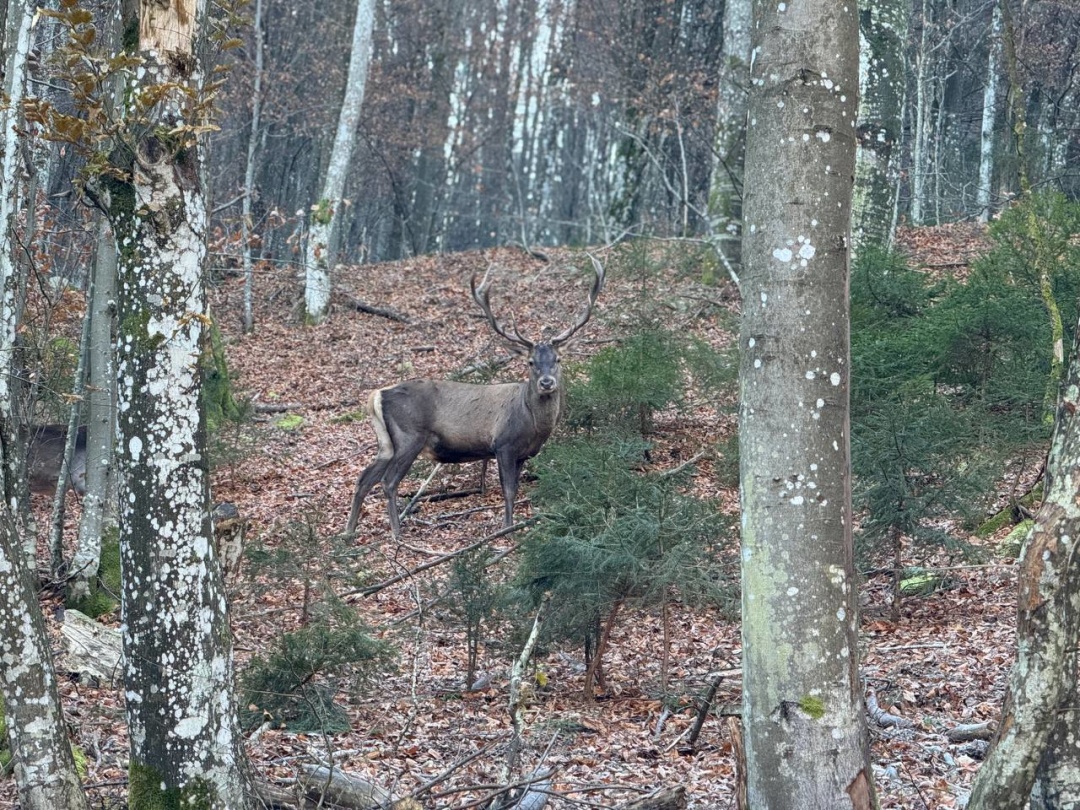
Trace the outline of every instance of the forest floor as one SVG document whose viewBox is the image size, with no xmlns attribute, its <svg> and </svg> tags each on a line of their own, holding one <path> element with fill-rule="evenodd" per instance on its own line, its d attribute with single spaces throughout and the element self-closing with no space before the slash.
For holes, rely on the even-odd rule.
<svg viewBox="0 0 1080 810">
<path fill-rule="evenodd" d="M 508 354 L 469 299 L 468 277 L 493 265 L 493 310 L 529 336 L 570 323 L 586 298 L 589 265 L 582 254 L 554 250 L 545 264 L 508 249 L 358 267 L 339 273 L 332 316 L 320 327 L 303 326 L 297 318 L 301 287 L 293 269 L 260 269 L 255 281 L 255 333 L 240 335 L 242 280 L 230 275 L 212 290 L 212 308 L 223 332 L 237 395 L 251 400 L 254 418 L 240 429 L 226 428 L 213 479 L 214 501 L 232 501 L 247 522 L 247 556 L 229 582 L 235 643 L 240 670 L 253 656 L 277 648 L 281 633 L 302 626 L 329 588 L 351 606 L 376 635 L 395 646 L 396 667 L 364 683 L 341 677 L 331 683 L 352 727 L 346 732 L 308 734 L 265 727 L 250 738 L 247 748 L 260 774 L 287 787 L 305 764 L 325 763 L 384 787 L 400 798 L 436 781 L 421 800 L 425 807 L 474 807 L 502 777 L 511 724 L 507 707 L 509 664 L 520 652 L 501 627 L 485 628 L 478 663 L 487 683 L 473 692 L 465 689 L 466 635 L 436 598 L 445 586 L 448 565 L 416 569 L 499 530 L 502 500 L 492 467 L 487 493 L 425 503 L 397 543 L 390 534 L 382 496 L 372 492 L 355 541 L 341 539 L 357 474 L 375 457 L 375 437 L 364 416 L 369 391 L 414 376 L 442 377 Z M 519 775 L 550 768 L 553 808 L 616 806 L 661 787 L 684 786 L 690 808 L 734 808 L 735 761 L 729 723 L 712 714 L 692 747 L 687 744 L 700 699 L 715 680 L 719 685 L 714 704 L 721 714 L 737 711 L 740 699 L 740 642 L 738 621 L 718 610 L 693 609 L 674 599 L 665 611 L 628 608 L 614 628 L 605 661 L 606 680 L 593 702 L 583 699 L 584 661 L 580 644 L 552 644 L 535 661 L 544 683 L 533 681 Z M 863 676 L 883 708 L 912 722 L 906 729 L 871 725 L 873 771 L 883 809 L 958 807 L 979 765 L 980 751 L 944 736 L 955 725 L 996 720 L 1014 653 L 1015 562 L 990 553 L 981 565 L 905 546 L 903 563 L 948 567 L 949 587 L 903 601 L 893 614 L 888 576 L 868 576 L 861 589 Z M 702 284 L 700 272 L 663 265 L 648 275 L 612 271 L 593 320 L 567 352 L 569 362 L 582 361 L 650 318 L 721 347 L 731 344 L 738 303 L 731 283 Z M 61 691 L 75 739 L 89 758 L 88 786 L 96 807 L 115 807 L 123 795 L 127 752 L 120 688 L 79 684 L 61 674 Z M 658 470 L 676 467 L 730 437 L 734 427 L 733 403 L 722 397 L 661 414 L 653 427 L 651 464 Z M 934 272 L 957 272 L 987 245 L 983 233 L 969 225 L 909 232 L 901 242 L 915 263 Z M 718 480 L 716 450 L 696 460 L 690 489 L 735 511 L 736 491 Z M 477 464 L 438 470 L 427 491 L 448 494 L 477 486 Z M 717 551 L 737 583 L 736 536 L 717 536 Z M 354 300 L 402 313 L 407 323 L 355 310 Z M 431 468 L 423 463 L 402 485 L 402 504 Z M 491 541 L 512 565 L 515 534 Z M 518 379 L 522 363 L 517 359 L 498 370 L 496 379 Z M 0 807 L 14 806 L 11 779 L 0 782 Z M 524 481 L 516 517 L 530 516 L 528 480 Z M 399 575 L 401 580 L 365 597 L 363 588 Z M 256 563 L 278 554 L 277 568 Z"/>
</svg>

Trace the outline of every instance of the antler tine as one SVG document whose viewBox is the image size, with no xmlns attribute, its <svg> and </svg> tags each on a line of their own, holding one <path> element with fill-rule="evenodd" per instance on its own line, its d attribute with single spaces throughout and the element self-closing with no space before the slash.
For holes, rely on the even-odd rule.
<svg viewBox="0 0 1080 810">
<path fill-rule="evenodd" d="M 509 334 L 498 322 L 492 312 L 489 298 L 490 292 L 490 284 L 488 278 L 492 268 L 490 263 L 479 286 L 476 283 L 476 278 L 479 273 L 474 273 L 470 281 L 470 285 L 473 298 L 485 315 L 493 331 L 508 342 L 519 345 L 526 349 L 531 351 L 534 344 L 519 333 L 515 324 L 513 335 Z"/>
<path fill-rule="evenodd" d="M 565 330 L 551 340 L 551 344 L 556 347 L 567 341 L 590 320 L 594 306 L 603 288 L 605 277 L 605 268 L 592 254 L 588 254 L 593 266 L 596 276 L 591 287 L 587 304 L 575 324 Z"/>
</svg>

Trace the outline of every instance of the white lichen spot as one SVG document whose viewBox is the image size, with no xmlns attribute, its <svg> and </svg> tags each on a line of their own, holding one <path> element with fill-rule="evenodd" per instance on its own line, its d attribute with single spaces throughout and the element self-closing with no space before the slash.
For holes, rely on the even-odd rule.
<svg viewBox="0 0 1080 810">
<path fill-rule="evenodd" d="M 793 254 L 791 250 L 787 248 L 777 248 L 772 252 L 773 257 L 782 262 L 787 263 L 791 261 Z"/>
<path fill-rule="evenodd" d="M 777 7 L 777 11 L 780 13 L 784 13 L 785 12 L 787 7 L 785 2 L 780 2 Z"/>
<path fill-rule="evenodd" d="M 760 298 L 762 305 L 768 304 L 767 303 L 768 297 L 766 292 L 762 291 L 760 294 Z"/>
<path fill-rule="evenodd" d="M 833 386 L 839 386 L 841 381 L 840 373 L 834 371 L 830 376 L 830 381 Z"/>
<path fill-rule="evenodd" d="M 807 132 L 802 135 L 802 141 L 807 142 L 810 140 L 810 136 Z"/>
<path fill-rule="evenodd" d="M 819 398 L 816 401 L 816 406 L 819 410 L 820 409 L 824 406 L 825 402 L 823 399 Z M 814 469 L 813 465 L 811 468 Z"/>
<path fill-rule="evenodd" d="M 817 377 L 813 370 L 808 370 L 805 374 L 805 378 L 808 380 L 813 380 Z"/>
<path fill-rule="evenodd" d="M 756 358 L 753 365 L 755 369 L 760 368 L 761 368 L 762 364 L 760 358 Z"/>
<path fill-rule="evenodd" d="M 756 341 L 754 337 L 750 337 L 747 344 L 748 348 L 752 348 L 756 345 Z"/>
<path fill-rule="evenodd" d="M 812 259 L 816 252 L 816 248 L 812 245 L 808 239 L 804 241 L 801 236 L 799 241 L 803 241 L 798 253 L 801 258 L 807 260 Z"/>
<path fill-rule="evenodd" d="M 795 495 L 790 501 L 792 505 L 797 506 L 801 506 L 804 502 L 804 498 L 800 495 Z"/>
<path fill-rule="evenodd" d="M 817 471 L 819 466 L 815 463 L 811 463 L 810 466 L 810 470 L 813 471 Z"/>
<path fill-rule="evenodd" d="M 846 616 L 846 610 L 844 606 L 841 606 L 836 612 L 837 619 L 842 622 Z"/>
<path fill-rule="evenodd" d="M 799 589 L 793 586 L 788 588 L 786 592 L 788 597 L 794 597 L 799 593 Z"/>
</svg>

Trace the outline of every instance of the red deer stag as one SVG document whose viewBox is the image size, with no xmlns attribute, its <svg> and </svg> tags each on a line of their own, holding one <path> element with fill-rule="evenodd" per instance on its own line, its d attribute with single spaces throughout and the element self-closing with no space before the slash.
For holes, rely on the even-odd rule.
<svg viewBox="0 0 1080 810">
<path fill-rule="evenodd" d="M 486 385 L 440 380 L 413 380 L 372 392 L 368 406 L 378 443 L 378 458 L 358 476 L 346 533 L 354 533 L 366 494 L 380 480 L 387 495 L 389 518 L 394 537 L 401 537 L 396 488 L 419 455 L 442 464 L 497 459 L 504 500 L 504 526 L 512 525 L 513 507 L 524 462 L 538 453 L 559 420 L 562 396 L 558 350 L 587 323 L 604 283 L 604 267 L 590 255 L 596 273 L 586 305 L 576 322 L 549 341 L 533 342 L 523 337 L 515 326 L 511 335 L 501 326 L 491 312 L 487 274 L 477 287 L 475 274 L 471 280 L 472 295 L 493 331 L 528 359 L 529 377 L 524 382 Z"/>
</svg>

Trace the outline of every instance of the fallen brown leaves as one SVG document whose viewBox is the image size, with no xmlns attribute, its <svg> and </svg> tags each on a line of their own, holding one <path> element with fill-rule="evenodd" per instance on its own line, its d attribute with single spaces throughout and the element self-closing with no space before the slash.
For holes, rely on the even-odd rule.
<svg viewBox="0 0 1080 810">
<path fill-rule="evenodd" d="M 279 548 L 299 524 L 309 526 L 311 540 L 295 562 L 307 575 L 257 582 L 244 567 L 229 588 L 239 665 L 300 622 L 314 583 L 353 593 L 356 585 L 336 578 L 352 564 L 321 539 L 343 530 L 355 477 L 374 455 L 375 439 L 361 413 L 369 389 L 414 376 L 444 376 L 505 353 L 470 303 L 467 278 L 494 259 L 500 272 L 492 302 L 497 313 L 511 310 L 523 335 L 564 327 L 578 310 L 589 277 L 567 271 L 572 254 L 552 250 L 554 261 L 544 266 L 515 251 L 503 250 L 342 269 L 336 277 L 347 297 L 405 314 L 407 324 L 341 307 L 319 327 L 302 327 L 294 315 L 301 292 L 292 270 L 261 270 L 256 280 L 256 332 L 246 336 L 238 332 L 242 282 L 231 277 L 212 290 L 213 310 L 224 332 L 238 392 L 257 405 L 284 405 L 303 422 L 292 429 L 277 426 L 282 413 L 262 413 L 236 437 L 242 452 L 214 473 L 214 498 L 234 502 L 249 522 L 248 543 Z M 555 807 L 573 807 L 572 799 L 611 807 L 661 786 L 684 785 L 691 808 L 731 808 L 735 769 L 730 738 L 721 721 L 709 719 L 692 753 L 680 746 L 695 720 L 695 704 L 719 670 L 737 670 L 740 661 L 738 624 L 676 603 L 670 607 L 670 657 L 663 700 L 659 651 L 664 635 L 661 612 L 627 610 L 612 634 L 605 689 L 592 707 L 580 700 L 585 667 L 580 646 L 555 646 L 542 651 L 537 662 L 546 683 L 532 685 L 524 766 L 554 769 Z M 490 680 L 480 692 L 463 691 L 465 640 L 437 606 L 425 608 L 446 573 L 438 566 L 350 604 L 400 652 L 398 670 L 363 688 L 342 680 L 340 699 L 348 708 L 352 731 L 328 736 L 262 729 L 247 746 L 261 775 L 288 784 L 306 763 L 329 763 L 405 796 L 460 762 L 465 764 L 430 790 L 426 806 L 461 807 L 499 781 L 510 726 L 506 691 L 509 660 L 517 653 L 500 627 L 487 629 L 480 658 Z M 914 728 L 872 729 L 874 774 L 883 808 L 951 807 L 970 784 L 978 763 L 943 736 L 950 726 L 995 719 L 1014 649 L 1015 570 L 1005 563 L 951 572 L 959 587 L 903 602 L 899 623 L 868 619 L 863 624 L 864 674 L 884 709 L 914 722 Z M 463 547 L 498 528 L 501 498 L 492 473 L 487 495 L 424 505 L 418 519 L 406 521 L 403 544 L 390 539 L 382 497 L 371 495 L 354 548 L 373 584 Z M 76 741 L 89 757 L 88 788 L 99 802 L 123 796 L 127 750 L 120 689 L 91 688 L 62 677 L 61 692 Z M 731 417 L 701 402 L 686 413 L 660 415 L 652 463 L 660 469 L 673 468 L 733 430 Z M 643 293 L 638 281 L 612 276 L 593 323 L 571 353 L 571 361 L 583 359 L 635 324 L 622 306 Z M 712 316 L 696 318 L 702 300 L 729 301 L 733 298 L 664 274 L 648 295 L 692 300 L 693 306 L 665 310 L 669 326 L 691 330 L 718 346 L 732 340 Z M 978 250 L 979 235 L 960 228 L 950 232 L 908 234 L 904 242 L 928 267 Z M 694 490 L 736 508 L 736 493 L 716 485 L 708 457 L 699 464 Z M 442 469 L 431 488 L 440 492 L 476 487 L 476 466 Z M 738 711 L 741 684 L 737 675 L 722 679 L 714 703 L 722 712 Z M 890 588 L 880 576 L 867 582 L 861 599 L 867 609 L 882 605 Z M 11 806 L 15 792 L 10 780 L 0 783 L 0 806 Z M 515 379 L 521 369 L 510 363 L 498 379 Z M 733 538 L 717 537 L 723 552 L 734 555 Z"/>
</svg>

